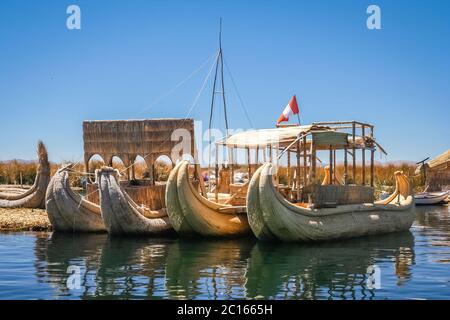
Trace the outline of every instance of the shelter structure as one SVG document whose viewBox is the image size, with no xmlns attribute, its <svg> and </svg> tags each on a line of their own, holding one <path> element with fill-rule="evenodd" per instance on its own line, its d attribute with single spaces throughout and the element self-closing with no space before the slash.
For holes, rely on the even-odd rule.
<svg viewBox="0 0 450 320">
<path fill-rule="evenodd" d="M 187 153 L 192 155 L 195 146 L 194 137 L 194 126 L 193 119 L 147 119 L 143 120 L 131 120 L 83 121 L 84 156 L 86 170 L 90 173 L 89 160 L 95 155 L 99 155 L 103 160 L 105 165 L 112 166 L 113 157 L 118 157 L 129 170 L 128 175 L 129 180 L 135 180 L 134 169 L 134 164 L 137 157 L 141 156 L 145 161 L 149 170 L 151 182 L 154 182 L 154 165 L 155 161 L 159 156 L 164 155 L 173 161 L 172 156 L 172 152 L 175 146 L 180 142 L 179 138 L 183 130 L 189 135 L 182 135 L 188 137 L 190 149 Z"/>
<path fill-rule="evenodd" d="M 450 189 L 450 149 L 425 163 L 418 166 L 416 170 L 416 174 L 423 174 L 424 176 L 426 191 L 432 192 L 433 191 L 438 191 Z"/>
<path fill-rule="evenodd" d="M 122 120 L 99 120 L 83 122 L 84 157 L 86 172 L 94 173 L 89 163 L 94 156 L 100 156 L 105 165 L 112 167 L 114 157 L 119 158 L 125 166 L 127 179 L 120 183 L 138 205 L 144 205 L 155 210 L 165 207 L 164 198 L 165 184 L 156 183 L 155 174 L 155 161 L 161 156 L 165 156 L 170 160 L 173 168 L 173 162 L 187 154 L 193 158 L 195 152 L 194 123 L 193 119 L 166 119 Z M 144 159 L 148 170 L 148 178 L 137 180 L 135 174 L 136 158 L 140 156 Z M 95 203 L 99 204 L 99 197 L 96 184 L 88 183 L 87 187 L 88 199 Z"/>
</svg>

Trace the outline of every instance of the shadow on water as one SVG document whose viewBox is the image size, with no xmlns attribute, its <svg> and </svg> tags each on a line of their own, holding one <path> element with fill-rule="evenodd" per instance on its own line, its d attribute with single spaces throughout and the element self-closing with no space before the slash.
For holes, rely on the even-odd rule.
<svg viewBox="0 0 450 320">
<path fill-rule="evenodd" d="M 379 261 L 392 261 L 395 266 L 395 273 L 399 283 L 409 280 L 410 267 L 414 262 L 414 238 L 411 232 L 320 244 L 298 244 L 262 243 L 250 238 L 231 240 L 192 240 L 141 238 L 110 238 L 104 234 L 66 235 L 56 233 L 48 237 L 38 237 L 35 246 L 37 281 L 50 284 L 55 291 L 55 297 L 91 299 L 111 298 L 128 299 L 132 298 L 209 299 L 253 298 L 260 297 L 282 299 L 310 299 L 314 298 L 361 299 L 375 297 L 375 292 L 366 287 L 367 268 Z M 67 268 L 72 265 L 80 266 L 80 289 L 67 288 L 68 277 Z"/>
</svg>

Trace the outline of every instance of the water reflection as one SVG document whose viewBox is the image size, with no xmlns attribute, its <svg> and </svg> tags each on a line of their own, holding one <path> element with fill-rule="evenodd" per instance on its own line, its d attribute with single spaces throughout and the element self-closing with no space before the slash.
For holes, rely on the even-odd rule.
<svg viewBox="0 0 450 320">
<path fill-rule="evenodd" d="M 208 299 L 256 298 L 297 299 L 329 298 L 346 299 L 370 299 L 376 297 L 376 291 L 367 288 L 367 267 L 388 261 L 396 276 L 398 286 L 411 278 L 410 268 L 414 263 L 414 238 L 411 232 L 405 233 L 320 244 L 289 244 L 256 242 L 253 238 L 225 241 L 134 238 L 110 238 L 106 235 L 74 235 L 54 234 L 50 236 L 37 238 L 35 249 L 36 260 L 35 264 L 38 282 L 50 284 L 55 290 L 55 297 L 91 299 L 102 298 L 112 298 L 129 299 L 133 298 Z M 81 266 L 81 289 L 69 290 L 66 284 L 68 278 L 67 269 L 69 265 Z"/>
<path fill-rule="evenodd" d="M 368 267 L 386 259 L 395 260 L 395 273 L 399 281 L 406 281 L 411 277 L 410 267 L 414 262 L 414 238 L 411 232 L 405 233 L 337 242 L 312 245 L 298 244 L 292 244 L 286 245 L 257 243 L 252 251 L 247 274 L 247 280 L 248 296 L 260 295 L 271 298 L 286 299 L 292 298 L 299 299 L 329 298 L 350 299 L 371 298 L 375 297 L 375 291 L 367 288 L 366 284 Z"/>
</svg>

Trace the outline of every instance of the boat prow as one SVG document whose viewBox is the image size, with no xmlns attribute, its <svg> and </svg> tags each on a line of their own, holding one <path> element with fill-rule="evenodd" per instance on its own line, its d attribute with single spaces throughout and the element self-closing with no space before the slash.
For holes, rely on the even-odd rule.
<svg viewBox="0 0 450 320">
<path fill-rule="evenodd" d="M 87 201 L 71 189 L 68 175 L 69 165 L 59 169 L 52 178 L 47 189 L 45 201 L 48 216 L 53 228 L 55 231 L 78 232 L 105 232 L 106 229 L 102 219 L 99 206 L 94 203 Z"/>
<path fill-rule="evenodd" d="M 202 196 L 194 187 L 189 179 L 189 161 L 181 161 L 172 171 L 169 179 L 167 183 L 166 194 L 167 209 L 169 217 L 176 231 L 181 234 L 197 234 L 210 237 L 227 237 L 244 235 L 249 233 L 250 229 L 245 212 L 233 206 L 214 202 Z"/>
<path fill-rule="evenodd" d="M 123 189 L 118 182 L 118 178 L 119 174 L 117 170 L 109 167 L 105 167 L 96 171 L 97 181 L 99 185 L 101 214 L 107 230 L 111 234 L 140 234 L 157 235 L 169 233 L 173 230 L 164 208 L 158 211 L 149 210 L 148 208 L 139 207 Z"/>
<path fill-rule="evenodd" d="M 414 200 L 409 190 L 409 184 L 405 175 L 401 172 L 395 172 L 397 185 L 396 192 L 383 202 L 358 204 L 342 205 L 331 208 L 316 209 L 291 203 L 278 193 L 273 184 L 272 177 L 272 166 L 269 162 L 260 167 L 252 178 L 247 201 L 249 216 L 249 223 L 255 235 L 262 240 L 271 239 L 266 234 L 272 234 L 274 238 L 284 241 L 319 241 L 346 238 L 408 230 L 411 226 L 415 218 L 414 207 Z M 265 231 L 270 229 L 270 233 Z"/>
<path fill-rule="evenodd" d="M 38 165 L 36 178 L 32 187 L 24 192 L 0 192 L 0 208 L 16 208 L 20 207 L 27 208 L 45 208 L 45 198 L 46 190 L 50 180 L 50 165 L 48 159 L 48 154 L 45 146 L 40 140 L 37 151 L 39 161 Z"/>
</svg>

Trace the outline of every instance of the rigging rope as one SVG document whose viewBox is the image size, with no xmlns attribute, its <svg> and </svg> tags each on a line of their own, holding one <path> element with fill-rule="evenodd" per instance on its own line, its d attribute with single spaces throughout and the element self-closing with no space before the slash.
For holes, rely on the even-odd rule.
<svg viewBox="0 0 450 320">
<path fill-rule="evenodd" d="M 198 100 L 200 97 L 213 70 L 215 64 L 214 62 L 211 66 L 209 71 L 204 80 L 200 89 L 194 99 L 186 115 L 183 119 L 182 123 L 178 126 L 177 126 L 175 130 L 176 130 L 181 127 L 184 123 L 189 117 L 192 111 L 193 111 L 197 104 Z M 120 173 L 123 173 L 134 165 L 134 163 L 124 168 Z M 163 141 L 162 141 L 160 145 L 162 145 L 167 142 L 170 139 L 168 138 Z M 143 159 L 147 158 L 150 154 L 148 154 L 143 157 Z M 216 53 L 216 58 L 218 54 L 219 53 Z"/>
<path fill-rule="evenodd" d="M 143 109 L 138 113 L 139 115 L 149 110 L 159 103 L 161 100 L 169 96 L 190 79 L 207 65 L 211 60 L 213 58 L 218 54 L 214 52 L 214 54 L 207 58 L 207 60 L 202 63 L 199 67 L 192 72 L 184 79 L 175 85 L 173 88 L 162 94 L 153 100 L 148 107 L 146 107 Z"/>
<path fill-rule="evenodd" d="M 226 60 L 227 59 L 224 59 L 225 65 L 228 72 L 234 88 L 236 92 L 242 107 L 244 111 L 246 117 L 250 125 L 254 128 L 254 126 L 248 113 L 238 89 L 233 77 L 230 69 Z"/>
</svg>

